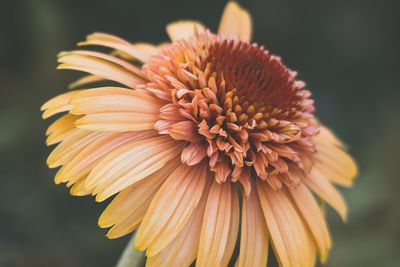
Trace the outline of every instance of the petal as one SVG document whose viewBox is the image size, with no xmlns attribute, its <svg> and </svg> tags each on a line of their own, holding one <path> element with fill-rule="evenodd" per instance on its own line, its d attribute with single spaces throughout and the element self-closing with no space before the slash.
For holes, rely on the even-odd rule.
<svg viewBox="0 0 400 267">
<path fill-rule="evenodd" d="M 296 266 L 303 266 L 305 267 L 314 266 L 315 254 L 315 249 L 309 237 L 306 229 L 295 208 L 287 197 L 283 190 L 273 191 L 265 182 L 257 180 L 257 189 L 260 201 L 274 250 L 279 262 L 279 265 L 287 267 Z"/>
<path fill-rule="evenodd" d="M 229 180 L 219 185 L 214 179 L 210 190 L 207 201 L 200 238 L 200 242 L 196 266 L 225 266 L 228 262 L 232 254 L 236 239 L 238 224 L 238 213 L 238 208 L 237 193 L 234 185 Z"/>
<path fill-rule="evenodd" d="M 327 128 L 322 126 L 320 130 L 320 134 L 315 137 L 316 148 L 317 150 L 316 156 L 317 162 L 314 167 L 318 169 L 322 173 L 327 176 L 325 177 L 333 182 L 343 186 L 351 186 L 357 173 L 357 166 L 351 156 L 344 151 L 344 146 L 340 140 L 334 135 L 334 133 Z"/>
<path fill-rule="evenodd" d="M 346 221 L 347 217 L 347 206 L 342 196 L 336 189 L 325 177 L 321 172 L 314 168 L 308 176 L 303 180 L 305 184 L 315 192 L 321 198 L 330 205 L 338 212 L 342 219 L 342 220 Z"/>
<path fill-rule="evenodd" d="M 71 91 L 57 96 L 51 99 L 44 104 L 42 105 L 41 110 L 44 111 L 42 115 L 43 119 L 45 119 L 54 115 L 61 112 L 69 111 L 72 107 L 70 104 L 70 99 L 75 95 L 81 91 L 79 90 L 75 90 L 77 91 Z"/>
<path fill-rule="evenodd" d="M 130 71 L 120 66 L 103 59 L 91 56 L 82 55 L 74 54 L 61 54 L 58 60 L 61 63 L 58 67 L 58 69 L 67 69 L 81 71 L 89 73 L 96 76 L 107 80 L 111 80 L 122 84 L 127 86 L 133 88 L 140 84 L 144 83 L 143 79 L 134 74 Z"/>
<path fill-rule="evenodd" d="M 236 2 L 230 1 L 226 6 L 223 13 L 218 30 L 218 34 L 221 34 L 227 37 L 232 37 L 237 38 L 245 42 L 250 42 L 251 38 L 252 30 L 252 23 L 250 14 L 245 10 L 239 6 Z"/>
<path fill-rule="evenodd" d="M 75 125 L 79 128 L 92 131 L 98 131 L 102 132 L 107 131 L 115 132 L 138 131 L 150 130 L 154 128 L 155 122 L 159 119 L 158 114 L 149 114 L 138 112 L 109 112 L 107 113 L 101 113 L 89 114 L 76 121 Z"/>
<path fill-rule="evenodd" d="M 110 230 L 107 235 L 108 238 L 116 238 L 128 234 L 136 228 L 142 220 L 154 196 L 164 182 L 171 173 L 174 170 L 179 166 L 180 162 L 178 158 L 172 160 L 159 170 L 142 180 L 120 192 L 106 208 L 100 217 L 98 223 L 100 227 L 104 228 L 113 226 Z"/>
<path fill-rule="evenodd" d="M 186 224 L 198 204 L 206 186 L 207 176 L 206 167 L 208 165 L 204 162 L 196 167 L 190 167 L 185 164 L 183 164 L 172 173 L 157 193 L 152 202 L 148 210 L 138 231 L 136 238 L 135 247 L 140 250 L 148 249 L 146 254 L 150 257 L 158 253 L 163 249 L 176 237 Z"/>
<path fill-rule="evenodd" d="M 80 179 L 83 176 L 87 176 L 91 170 L 95 167 L 97 163 L 112 151 L 128 143 L 156 136 L 157 133 L 153 131 L 147 131 L 143 132 L 114 133 L 108 133 L 90 144 L 84 148 L 83 148 L 81 152 L 62 168 L 57 173 L 55 179 L 55 183 L 68 182 L 73 183 Z"/>
<path fill-rule="evenodd" d="M 98 77 L 94 75 L 87 75 L 80 78 L 74 82 L 69 85 L 68 88 L 70 89 L 74 89 L 91 83 L 95 83 L 97 82 L 104 81 L 104 79 L 100 77 Z"/>
<path fill-rule="evenodd" d="M 55 168 L 67 163 L 71 160 L 84 148 L 92 142 L 96 140 L 106 134 L 106 133 L 93 132 L 81 130 L 75 132 L 69 136 L 63 141 L 52 151 L 47 160 L 47 163 L 50 168 Z"/>
<path fill-rule="evenodd" d="M 73 107 L 69 112 L 73 114 L 86 114 L 112 112 L 140 112 L 145 113 L 158 114 L 160 109 L 162 106 L 161 102 L 153 97 L 134 90 L 117 87 L 101 87 L 97 88 L 84 90 L 74 96 L 70 101 L 70 102 Z"/>
<path fill-rule="evenodd" d="M 198 143 L 191 143 L 186 147 L 184 148 L 181 155 L 181 159 L 183 163 L 185 163 L 190 166 L 198 164 L 203 159 L 207 156 L 207 146 L 206 144 Z"/>
<path fill-rule="evenodd" d="M 183 140 L 191 142 L 198 142 L 202 140 L 200 136 L 197 131 L 197 127 L 194 123 L 194 122 L 186 120 L 187 121 L 183 121 L 177 122 L 171 125 L 168 130 L 170 136 L 176 140 Z"/>
<path fill-rule="evenodd" d="M 268 235 L 267 228 L 256 190 L 251 190 L 249 195 L 247 196 L 243 194 L 242 210 L 241 233 L 239 257 L 235 265 L 239 267 L 255 266 L 263 267 L 267 266 L 268 250 Z"/>
<path fill-rule="evenodd" d="M 329 250 L 331 246 L 331 241 L 329 231 L 324 217 L 320 208 L 312 194 L 306 186 L 300 183 L 297 187 L 290 187 L 289 190 L 292 197 L 294 201 L 298 208 L 299 212 L 302 216 L 303 220 L 307 223 L 310 230 L 318 247 L 320 255 L 321 262 L 324 262 L 326 260 Z"/>
<path fill-rule="evenodd" d="M 166 29 L 169 36 L 172 41 L 174 42 L 179 40 L 188 38 L 201 32 L 205 29 L 203 25 L 201 23 L 194 21 L 176 21 L 178 22 L 173 22 L 167 25 Z"/>
<path fill-rule="evenodd" d="M 101 33 L 94 33 L 87 36 L 87 40 L 78 44 L 79 46 L 94 45 L 102 46 L 114 49 L 120 52 L 122 52 L 136 59 L 145 63 L 149 60 L 149 55 L 146 53 L 144 53 L 130 43 L 118 37 L 107 34 Z"/>
<path fill-rule="evenodd" d="M 148 258 L 146 263 L 146 267 L 171 266 L 189 266 L 195 260 L 197 253 L 199 245 L 202 222 L 208 194 L 208 190 L 204 190 L 203 195 L 198 205 L 185 226 L 175 239 L 169 243 L 167 247 L 158 254 Z"/>
<path fill-rule="evenodd" d="M 174 158 L 181 152 L 183 144 L 175 141 L 167 136 L 161 136 L 142 140 L 129 144 L 125 145 L 113 151 L 100 161 L 90 173 L 86 183 L 87 188 L 95 187 L 94 193 L 97 194 L 96 201 L 102 201 L 107 198 L 144 178 L 163 167 L 166 163 Z"/>
<path fill-rule="evenodd" d="M 89 50 L 74 50 L 72 51 L 66 51 L 59 53 L 59 57 L 70 55 L 79 55 L 91 57 L 100 59 L 119 66 L 129 71 L 134 75 L 135 75 L 139 78 L 145 79 L 143 73 L 140 68 L 124 60 L 112 55 L 100 52 L 93 51 Z M 142 81 L 145 82 L 145 80 Z"/>
<path fill-rule="evenodd" d="M 81 116 L 78 116 L 70 114 L 65 114 L 52 123 L 48 128 L 46 132 L 47 137 L 46 142 L 47 145 L 50 145 L 58 143 L 64 140 L 75 133 L 76 132 L 81 131 L 83 130 L 78 129 L 75 127 L 75 123 L 77 119 L 81 118 Z"/>
</svg>

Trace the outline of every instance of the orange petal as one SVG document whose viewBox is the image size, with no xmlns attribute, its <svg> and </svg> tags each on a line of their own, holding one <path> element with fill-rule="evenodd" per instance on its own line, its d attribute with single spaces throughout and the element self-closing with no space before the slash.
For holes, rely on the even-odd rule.
<svg viewBox="0 0 400 267">
<path fill-rule="evenodd" d="M 234 185 L 229 180 L 219 185 L 214 179 L 210 190 L 207 201 L 200 238 L 200 242 L 196 266 L 225 266 L 228 262 L 231 256 L 236 239 L 239 218 L 234 218 L 238 213 L 237 193 Z"/>
<path fill-rule="evenodd" d="M 324 175 L 314 168 L 308 176 L 303 180 L 305 184 L 309 187 L 325 201 L 335 209 L 339 214 L 344 222 L 347 218 L 347 206 L 341 194 L 337 190 L 324 176 Z"/>
<path fill-rule="evenodd" d="M 202 222 L 208 194 L 208 190 L 204 190 L 203 195 L 198 205 L 192 214 L 191 217 L 183 229 L 173 241 L 169 243 L 167 247 L 159 253 L 147 259 L 146 266 L 150 267 L 167 266 L 189 266 L 195 260 L 198 250 L 199 245 Z"/>
<path fill-rule="evenodd" d="M 171 174 L 155 196 L 148 210 L 138 231 L 136 238 L 135 247 L 140 250 L 148 248 L 146 254 L 150 257 L 155 255 L 165 248 L 180 232 L 184 227 L 198 204 L 205 188 L 207 179 L 206 164 L 205 162 L 192 168 L 183 164 Z"/>
<path fill-rule="evenodd" d="M 204 31 L 204 27 L 201 23 L 194 21 L 176 21 L 178 22 L 173 22 L 167 25 L 166 29 L 169 36 L 172 41 L 174 42 L 179 40 L 188 38 L 203 31 Z"/>
<path fill-rule="evenodd" d="M 200 143 L 191 143 L 186 147 L 184 148 L 181 155 L 181 159 L 183 163 L 185 163 L 190 166 L 195 165 L 201 162 L 207 155 L 207 145 Z"/>
<path fill-rule="evenodd" d="M 125 145 L 117 149 L 110 153 L 98 163 L 88 176 L 86 186 L 89 188 L 95 187 L 94 193 L 97 194 L 96 201 L 102 201 L 107 198 L 146 177 L 163 167 L 166 163 L 174 158 L 181 152 L 183 144 L 175 141 L 166 135 L 142 140 L 129 144 Z"/>
<path fill-rule="evenodd" d="M 242 210 L 241 233 L 239 258 L 236 263 L 236 266 L 240 267 L 255 266 L 263 267 L 267 266 L 268 250 L 268 235 L 267 228 L 256 190 L 251 190 L 248 196 L 243 195 Z"/>
<path fill-rule="evenodd" d="M 129 233 L 135 229 L 143 219 L 144 216 L 154 196 L 171 172 L 178 167 L 180 163 L 179 159 L 174 159 L 169 162 L 163 167 L 149 176 L 135 184 L 125 189 L 118 194 L 106 208 L 100 217 L 98 222 L 99 226 L 103 228 L 113 226 L 108 233 L 107 237 L 112 238 L 116 238 Z"/>
<path fill-rule="evenodd" d="M 70 101 L 70 102 L 73 107 L 69 112 L 73 114 L 86 114 L 112 112 L 140 112 L 145 113 L 158 114 L 162 104 L 155 98 L 137 91 L 118 87 L 100 87 L 98 88 L 84 90 L 74 96 Z"/>
<path fill-rule="evenodd" d="M 124 53 L 132 57 L 145 63 L 149 60 L 149 55 L 142 52 L 130 43 L 118 37 L 106 34 L 100 33 L 94 33 L 87 36 L 86 41 L 78 43 L 79 46 L 94 45 L 102 46 L 106 47 L 111 48 Z"/>
<path fill-rule="evenodd" d="M 306 229 L 295 208 L 282 190 L 274 191 L 263 181 L 257 180 L 257 190 L 264 215 L 268 228 L 274 251 L 277 256 L 280 266 L 305 266 L 314 266 L 315 256 L 315 248 Z"/>
<path fill-rule="evenodd" d="M 306 186 L 300 183 L 297 187 L 290 187 L 289 190 L 296 205 L 302 217 L 307 224 L 315 240 L 319 250 L 321 262 L 325 262 L 327 258 L 329 250 L 331 246 L 331 241 L 329 231 L 324 217 L 320 208 L 312 194 Z"/>
<path fill-rule="evenodd" d="M 79 128 L 92 131 L 98 131 L 102 132 L 106 131 L 115 132 L 138 131 L 150 130 L 154 128 L 155 122 L 159 119 L 158 114 L 149 114 L 138 112 L 109 112 L 107 113 L 101 113 L 89 114 L 76 121 L 75 125 Z"/>
<path fill-rule="evenodd" d="M 223 13 L 218 30 L 218 34 L 221 34 L 227 37 L 232 37 L 237 38 L 245 42 L 250 42 L 251 38 L 252 30 L 252 23 L 250 14 L 245 10 L 239 6 L 236 2 L 230 1 L 226 6 Z"/>
<path fill-rule="evenodd" d="M 69 136 L 63 141 L 52 151 L 47 160 L 47 163 L 50 168 L 54 168 L 62 165 L 67 163 L 71 160 L 84 148 L 92 142 L 96 140 L 106 134 L 106 133 L 93 132 L 81 130 L 75 132 Z"/>
<path fill-rule="evenodd" d="M 89 73 L 96 76 L 107 80 L 111 80 L 122 84 L 127 86 L 133 88 L 140 84 L 144 84 L 144 80 L 135 75 L 130 71 L 120 66 L 105 60 L 95 57 L 75 54 L 66 53 L 68 54 L 62 53 L 58 60 L 61 63 L 58 67 L 58 69 L 67 69 L 81 71 Z"/>
<path fill-rule="evenodd" d="M 113 133 L 108 133 L 91 143 L 80 151 L 78 155 L 60 169 L 57 173 L 55 179 L 55 183 L 66 182 L 75 182 L 83 176 L 87 176 L 91 170 L 95 167 L 97 163 L 112 151 L 128 143 L 156 136 L 155 131 L 146 131 L 144 132 Z"/>
</svg>

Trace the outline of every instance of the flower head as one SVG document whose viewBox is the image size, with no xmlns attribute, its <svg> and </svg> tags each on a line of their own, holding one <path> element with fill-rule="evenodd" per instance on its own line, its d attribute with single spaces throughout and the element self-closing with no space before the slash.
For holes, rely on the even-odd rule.
<svg viewBox="0 0 400 267">
<path fill-rule="evenodd" d="M 258 45 L 250 43 L 251 21 L 249 14 L 234 2 L 229 2 L 223 14 L 218 34 L 212 33 L 198 22 L 188 21 L 175 22 L 166 27 L 172 43 L 155 46 L 141 43 L 133 44 L 114 36 L 101 33 L 90 34 L 81 46 L 95 45 L 111 48 L 110 54 L 86 50 L 65 51 L 59 55 L 59 68 L 83 71 L 89 74 L 73 84 L 74 89 L 98 82 L 109 82 L 110 86 L 74 90 L 54 98 L 43 105 L 45 118 L 61 112 L 66 112 L 49 127 L 47 144 L 60 143 L 48 157 L 49 167 L 60 167 L 55 179 L 56 183 L 66 182 L 73 195 L 95 195 L 98 202 L 116 195 L 99 219 L 100 227 L 111 227 L 107 235 L 111 239 L 125 235 L 138 228 L 135 245 L 139 250 L 146 250 L 149 266 L 189 266 L 195 259 L 198 266 L 226 266 L 231 259 L 236 242 L 240 244 L 237 266 L 265 266 L 267 262 L 268 244 L 272 246 L 281 266 L 314 266 L 317 251 L 324 262 L 332 244 L 323 214 L 312 192 L 339 212 L 342 218 L 346 218 L 346 204 L 333 184 L 350 186 L 357 171 L 353 161 L 335 135 L 316 119 L 311 94 L 305 87 L 305 83 L 296 79 L 297 73 L 286 67 L 279 58 Z"/>
</svg>

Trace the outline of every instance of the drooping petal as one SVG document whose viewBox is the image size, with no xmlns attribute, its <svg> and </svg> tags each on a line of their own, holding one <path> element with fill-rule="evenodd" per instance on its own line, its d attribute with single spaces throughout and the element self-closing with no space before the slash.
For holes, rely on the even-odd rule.
<svg viewBox="0 0 400 267">
<path fill-rule="evenodd" d="M 71 91 L 57 96 L 51 99 L 44 104 L 42 105 L 41 110 L 44 111 L 42 115 L 43 119 L 49 118 L 50 117 L 58 113 L 68 111 L 72 108 L 70 101 L 72 97 L 82 91 L 78 90 L 74 90 L 76 91 Z"/>
<path fill-rule="evenodd" d="M 238 218 L 234 218 L 238 213 L 237 193 L 235 187 L 229 180 L 221 184 L 219 184 L 214 180 L 209 193 L 201 232 L 199 249 L 196 266 L 224 266 L 229 262 L 225 261 L 230 258 L 233 251 L 234 244 L 236 241 L 238 222 Z"/>
<path fill-rule="evenodd" d="M 146 267 L 177 266 L 189 266 L 195 260 L 199 247 L 200 235 L 204 212 L 206 204 L 208 194 L 208 190 L 204 190 L 203 195 L 198 205 L 195 209 L 186 225 L 174 240 L 168 244 L 168 246 L 159 253 L 151 257 L 148 257 L 146 264 Z"/>
<path fill-rule="evenodd" d="M 347 206 L 341 194 L 337 190 L 324 176 L 321 172 L 314 168 L 308 176 L 304 179 L 304 183 L 323 199 L 326 202 L 334 208 L 345 222 L 347 218 Z"/>
<path fill-rule="evenodd" d="M 135 247 L 141 250 L 148 248 L 146 254 L 150 257 L 158 253 L 163 249 L 176 237 L 186 224 L 198 204 L 206 186 L 207 178 L 206 161 L 194 167 L 190 167 L 185 164 L 183 164 L 173 172 L 171 174 L 155 196 L 138 231 L 136 238 Z"/>
<path fill-rule="evenodd" d="M 174 170 L 181 164 L 177 157 L 169 162 L 163 167 L 149 176 L 125 189 L 118 194 L 106 208 L 100 217 L 98 223 L 100 227 L 104 228 L 113 226 L 107 234 L 107 238 L 117 238 L 127 234 L 134 230 L 141 222 L 154 196 L 164 182 L 173 170 Z"/>
<path fill-rule="evenodd" d="M 290 193 L 292 197 L 298 208 L 299 212 L 302 216 L 304 220 L 307 224 L 315 240 L 319 250 L 321 262 L 323 262 L 327 259 L 328 252 L 331 246 L 331 241 L 329 231 L 324 217 L 320 208 L 312 194 L 304 184 L 300 184 L 296 187 L 289 188 Z"/>
<path fill-rule="evenodd" d="M 267 228 L 256 190 L 251 190 L 249 195 L 247 196 L 243 193 L 241 224 L 241 233 L 239 257 L 235 266 L 242 267 L 252 266 L 257 267 L 264 267 L 267 265 L 268 251 L 268 235 Z"/>
<path fill-rule="evenodd" d="M 345 186 L 351 186 L 357 173 L 357 165 L 351 157 L 345 150 L 343 143 L 338 139 L 332 131 L 325 127 L 321 127 L 319 135 L 315 137 L 315 140 L 317 152 L 315 157 L 317 161 L 314 167 L 321 173 L 325 175 L 328 180 L 340 185 Z"/>
<path fill-rule="evenodd" d="M 290 267 L 295 266 L 299 266 L 303 267 L 314 266 L 315 256 L 315 249 L 310 237 L 304 224 L 298 214 L 295 208 L 282 190 L 274 191 L 263 181 L 257 180 L 257 189 L 260 201 L 269 232 L 274 251 L 277 256 L 280 266 Z"/>
<path fill-rule="evenodd" d="M 173 42 L 183 39 L 185 39 L 202 32 L 205 28 L 202 24 L 196 21 L 176 21 L 178 22 L 173 22 L 168 24 L 166 28 L 168 34 L 170 38 Z"/>
<path fill-rule="evenodd" d="M 239 6 L 236 2 L 230 1 L 226 6 L 222 16 L 218 31 L 218 33 L 223 35 L 227 37 L 234 37 L 239 39 L 245 42 L 250 42 L 251 38 L 252 30 L 252 23 L 250 14 L 245 10 Z"/>
<path fill-rule="evenodd" d="M 169 161 L 176 157 L 182 151 L 183 144 L 174 140 L 167 136 L 161 136 L 142 140 L 129 144 L 125 145 L 111 152 L 96 165 L 87 178 L 86 186 L 89 188 L 95 188 L 94 193 L 97 194 L 96 201 L 102 201 L 107 198 L 151 174 L 164 166 Z"/>
</svg>

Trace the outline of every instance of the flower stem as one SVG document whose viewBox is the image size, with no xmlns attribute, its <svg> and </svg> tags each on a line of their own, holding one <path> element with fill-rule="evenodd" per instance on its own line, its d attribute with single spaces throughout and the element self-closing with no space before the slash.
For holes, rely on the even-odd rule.
<svg viewBox="0 0 400 267">
<path fill-rule="evenodd" d="M 144 266 L 145 259 L 145 255 L 144 252 L 135 250 L 134 247 L 134 241 L 136 234 L 136 232 L 135 232 L 127 245 L 124 250 L 116 266 L 117 267 L 139 267 Z"/>
</svg>

